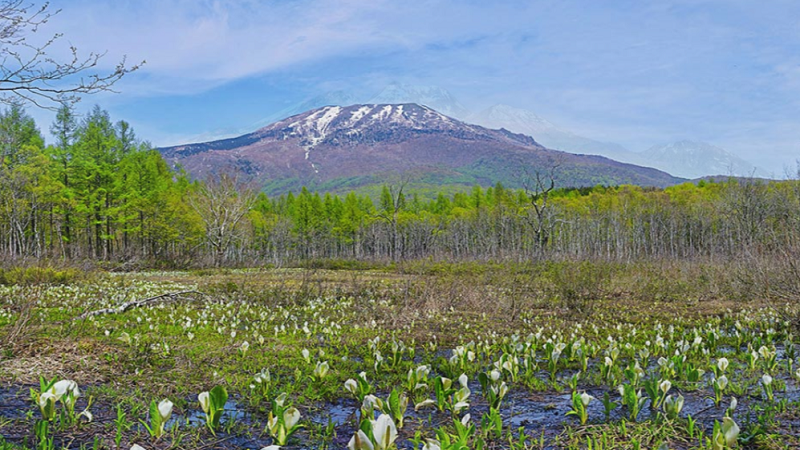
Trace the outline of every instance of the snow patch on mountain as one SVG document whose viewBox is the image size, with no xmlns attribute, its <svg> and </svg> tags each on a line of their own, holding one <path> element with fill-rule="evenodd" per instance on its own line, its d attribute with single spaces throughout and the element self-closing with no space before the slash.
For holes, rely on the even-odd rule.
<svg viewBox="0 0 800 450">
<path fill-rule="evenodd" d="M 455 117 L 459 125 L 474 124 L 493 129 L 502 129 L 532 137 L 545 147 L 577 154 L 601 155 L 622 162 L 656 168 L 680 177 L 691 178 L 713 175 L 767 176 L 764 171 L 718 147 L 707 144 L 685 141 L 664 146 L 656 146 L 643 152 L 633 152 L 616 143 L 598 141 L 561 128 L 531 111 L 502 104 L 495 105 L 472 115 L 448 90 L 433 86 L 420 86 L 394 83 L 387 86 L 377 95 L 372 96 L 343 91 L 333 91 L 313 98 L 295 107 L 287 109 L 272 117 L 280 119 L 296 115 L 302 116 L 301 122 L 286 124 L 284 119 L 274 122 L 284 128 L 292 128 L 294 135 L 303 135 L 307 160 L 312 149 L 335 133 L 327 128 L 332 127 L 354 140 L 379 122 L 383 127 L 402 126 L 412 129 L 428 128 L 441 130 L 452 128 Z M 315 110 L 315 114 L 307 116 L 303 114 Z"/>
<path fill-rule="evenodd" d="M 288 134 L 291 136 L 299 136 L 301 135 L 305 137 L 303 147 L 305 151 L 305 159 L 308 160 L 312 149 L 325 140 L 329 126 L 339 115 L 342 110 L 340 106 L 324 107 L 316 111 L 301 120 L 295 121 L 288 126 L 292 131 Z M 312 163 L 312 166 L 316 172 L 317 170 Z"/>
<path fill-rule="evenodd" d="M 350 125 L 354 125 L 356 123 L 369 113 L 373 108 L 370 106 L 362 106 L 356 110 L 351 113 Z"/>
<path fill-rule="evenodd" d="M 280 132 L 286 137 L 300 137 L 308 142 L 311 149 L 327 138 L 334 132 L 356 132 L 380 125 L 385 127 L 398 126 L 420 130 L 429 129 L 447 130 L 445 129 L 465 128 L 475 131 L 475 126 L 457 121 L 428 107 L 415 104 L 370 104 L 372 105 L 328 106 L 291 117 L 263 128 L 257 132 L 264 134 Z"/>
<path fill-rule="evenodd" d="M 377 95 L 369 99 L 366 103 L 381 104 L 417 104 L 429 107 L 447 116 L 463 119 L 468 116 L 469 112 L 451 93 L 442 88 L 434 86 L 420 86 L 397 83 L 392 83 L 386 87 Z"/>
<path fill-rule="evenodd" d="M 257 122 L 254 128 L 258 128 L 284 119 L 293 116 L 325 106 L 344 106 L 359 103 L 358 99 L 356 95 L 347 91 L 339 90 L 337 91 L 331 91 L 312 98 L 301 103 L 284 109 L 273 114 Z"/>
</svg>

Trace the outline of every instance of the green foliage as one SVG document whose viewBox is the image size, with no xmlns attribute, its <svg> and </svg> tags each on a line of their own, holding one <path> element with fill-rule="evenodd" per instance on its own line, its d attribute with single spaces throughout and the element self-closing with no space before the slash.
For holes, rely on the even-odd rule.
<svg viewBox="0 0 800 450">
<path fill-rule="evenodd" d="M 574 415 L 578 417 L 581 425 L 585 425 L 588 419 L 588 405 L 593 398 L 586 393 L 580 394 L 579 395 L 577 391 L 573 391 L 571 399 L 572 401 L 572 409 L 565 414 L 570 415 Z"/>
<path fill-rule="evenodd" d="M 221 418 L 224 412 L 225 405 L 228 400 L 228 394 L 226 389 L 222 386 L 217 386 L 207 392 L 203 392 L 198 395 L 198 400 L 206 417 L 206 424 L 212 434 L 216 434 L 215 430 L 219 428 Z"/>
<path fill-rule="evenodd" d="M 39 267 L 34 266 L 25 268 L 16 268 L 4 269 L 0 268 L 0 285 L 25 285 L 48 284 L 69 284 L 84 279 L 86 274 L 80 270 L 71 268 L 63 269 L 58 269 L 47 267 Z"/>
<path fill-rule="evenodd" d="M 151 436 L 157 439 L 162 437 L 165 432 L 165 427 L 167 422 L 171 416 L 173 405 L 170 401 L 165 399 L 158 403 L 154 400 L 152 400 L 149 406 L 149 424 L 140 418 L 140 422 Z"/>
<path fill-rule="evenodd" d="M 273 400 L 272 405 L 272 410 L 268 413 L 267 430 L 274 439 L 277 445 L 283 446 L 287 444 L 289 437 L 303 426 L 299 423 L 300 417 L 300 413 L 290 402 L 287 395 L 283 393 Z"/>
<path fill-rule="evenodd" d="M 225 239 L 210 239 L 208 222 L 197 207 L 211 183 L 190 180 L 182 169 L 171 167 L 160 153 L 138 137 L 126 121 L 113 121 L 108 112 L 96 106 L 81 121 L 67 104 L 60 108 L 50 129 L 56 141 L 48 147 L 32 118 L 16 105 L 0 113 L 0 247 L 0 253 L 7 256 L 103 261 L 105 266 L 127 270 L 138 266 L 166 268 L 190 266 L 305 263 L 311 267 L 335 269 L 375 268 L 387 261 L 427 260 L 408 268 L 432 272 L 485 273 L 480 264 L 452 265 L 451 261 L 550 261 L 551 266 L 530 277 L 540 283 L 537 292 L 576 313 L 587 313 L 614 288 L 615 268 L 595 261 L 635 261 L 664 258 L 729 257 L 737 255 L 796 253 L 800 191 L 797 181 L 765 182 L 736 181 L 690 183 L 659 189 L 616 184 L 616 178 L 598 179 L 588 167 L 578 167 L 559 175 L 562 186 L 572 179 L 591 180 L 596 186 L 551 190 L 547 211 L 542 217 L 522 186 L 485 185 L 487 179 L 502 174 L 508 178 L 520 169 L 514 161 L 481 161 L 470 167 L 409 175 L 402 189 L 387 176 L 360 176 L 303 187 L 297 179 L 275 180 L 263 186 L 237 227 L 219 227 Z M 708 295 L 764 296 L 763 285 L 776 297 L 799 290 L 790 269 L 777 267 L 774 272 L 743 273 L 737 284 L 715 285 L 713 273 L 688 274 L 677 280 L 646 276 L 639 281 L 655 301 L 684 301 L 704 291 Z M 228 194 L 227 200 L 239 198 L 246 192 L 244 183 Z M 21 275 L 0 274 L 0 282 L 17 283 Z M 760 275 L 780 280 L 777 284 L 757 279 Z M 546 227 L 547 240 L 538 238 Z"/>
</svg>

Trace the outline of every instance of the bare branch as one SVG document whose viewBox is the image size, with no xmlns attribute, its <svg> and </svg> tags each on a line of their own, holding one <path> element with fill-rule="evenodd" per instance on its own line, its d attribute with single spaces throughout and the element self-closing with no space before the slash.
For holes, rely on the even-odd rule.
<svg viewBox="0 0 800 450">
<path fill-rule="evenodd" d="M 523 164 L 519 164 L 523 172 L 521 183 L 535 213 L 527 219 L 533 230 L 539 250 L 544 250 L 549 240 L 552 229 L 556 222 L 551 216 L 549 198 L 556 185 L 557 173 L 562 164 L 559 158 L 549 160 L 545 167 L 530 168 Z"/>
<path fill-rule="evenodd" d="M 140 68 L 144 62 L 128 67 L 125 56 L 111 73 L 92 73 L 106 53 L 91 53 L 82 57 L 75 46 L 69 45 L 71 56 L 64 61 L 60 61 L 48 56 L 48 52 L 62 39 L 63 35 L 58 32 L 42 44 L 35 45 L 28 42 L 27 38 L 38 31 L 40 26 L 45 24 L 61 10 L 49 11 L 49 2 L 37 8 L 23 0 L 0 0 L 0 102 L 7 103 L 23 101 L 41 108 L 56 110 L 61 104 L 78 102 L 83 95 L 107 91 L 114 92 L 111 87 L 124 76 Z"/>
</svg>

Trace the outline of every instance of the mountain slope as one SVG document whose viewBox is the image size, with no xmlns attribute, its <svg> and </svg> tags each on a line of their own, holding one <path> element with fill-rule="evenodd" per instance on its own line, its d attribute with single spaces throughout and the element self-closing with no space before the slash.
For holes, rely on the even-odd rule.
<svg viewBox="0 0 800 450">
<path fill-rule="evenodd" d="M 686 140 L 666 145 L 654 146 L 642 152 L 632 152 L 617 144 L 593 140 L 559 128 L 530 111 L 500 104 L 468 117 L 467 121 L 491 128 L 504 128 L 513 132 L 532 136 L 539 142 L 547 147 L 572 153 L 600 155 L 631 164 L 655 168 L 683 178 L 697 178 L 716 175 L 752 176 L 768 177 L 767 173 L 748 162 L 718 147 L 705 143 Z"/>
<path fill-rule="evenodd" d="M 237 138 L 160 149 L 172 164 L 179 164 L 196 177 L 227 171 L 236 171 L 259 183 L 272 193 L 298 189 L 303 185 L 320 190 L 343 190 L 384 181 L 387 173 L 404 173 L 432 184 L 491 185 L 500 182 L 512 187 L 519 186 L 522 174 L 558 166 L 557 179 L 560 186 L 579 186 L 628 183 L 652 186 L 665 186 L 682 181 L 663 172 L 621 163 L 597 156 L 576 155 L 546 149 L 530 137 L 504 130 L 493 130 L 465 123 L 442 114 L 428 107 L 415 104 L 367 104 L 346 106 L 326 106 L 293 116 Z"/>
<path fill-rule="evenodd" d="M 616 144 L 597 141 L 560 129 L 550 122 L 531 111 L 499 104 L 469 116 L 466 121 L 495 129 L 504 128 L 512 132 L 525 134 L 533 137 L 540 143 L 549 148 L 579 154 L 599 155 L 619 160 L 629 158 L 632 153 L 620 145 Z"/>
<path fill-rule="evenodd" d="M 720 175 L 768 177 L 765 171 L 730 153 L 721 148 L 706 143 L 685 140 L 665 145 L 654 146 L 640 154 L 641 161 L 646 161 L 653 165 L 674 175 L 689 178 L 698 178 L 713 175 Z"/>
</svg>

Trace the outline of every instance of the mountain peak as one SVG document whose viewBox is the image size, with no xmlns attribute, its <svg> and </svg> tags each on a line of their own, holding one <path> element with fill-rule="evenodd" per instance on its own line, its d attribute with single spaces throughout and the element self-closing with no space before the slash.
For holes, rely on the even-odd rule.
<svg viewBox="0 0 800 450">
<path fill-rule="evenodd" d="M 415 103 L 421 105 L 427 106 L 448 116 L 458 118 L 465 118 L 468 114 L 467 109 L 448 91 L 442 88 L 435 86 L 430 86 L 410 85 L 398 83 L 392 83 L 384 88 L 380 93 L 370 99 L 367 103 L 376 104 L 408 104 Z"/>
<path fill-rule="evenodd" d="M 333 130 L 348 131 L 355 133 L 362 129 L 380 124 L 422 128 L 440 128 L 445 124 L 452 124 L 455 120 L 429 107 L 413 103 L 389 104 L 373 104 L 357 104 L 344 106 L 334 105 L 313 109 L 300 114 L 294 115 L 263 128 L 263 131 L 285 130 L 290 129 L 294 132 L 304 132 L 310 130 L 314 130 L 321 133 L 329 129 Z"/>
<path fill-rule="evenodd" d="M 384 104 L 369 103 L 344 106 L 325 106 L 291 116 L 248 134 L 225 140 L 159 149 L 172 164 L 179 164 L 196 177 L 233 170 L 261 183 L 268 192 L 284 192 L 304 186 L 334 190 L 381 182 L 387 172 L 412 173 L 434 182 L 489 186 L 500 182 L 515 187 L 522 167 L 547 167 L 557 161 L 570 168 L 558 182 L 565 186 L 629 183 L 663 186 L 678 181 L 667 174 L 653 169 L 638 168 L 595 156 L 571 155 L 546 149 L 529 136 L 469 124 L 417 103 Z"/>
<path fill-rule="evenodd" d="M 477 139 L 505 139 L 513 141 L 517 144 L 538 146 L 533 139 L 509 133 L 505 134 L 492 131 L 454 119 L 427 106 L 411 103 L 398 104 L 360 104 L 345 106 L 326 106 L 295 115 L 262 128 L 255 133 L 262 137 L 273 137 L 285 140 L 297 138 L 308 151 L 324 142 L 335 145 L 383 141 L 390 141 L 395 138 L 404 139 L 410 134 L 450 133 Z"/>
</svg>

